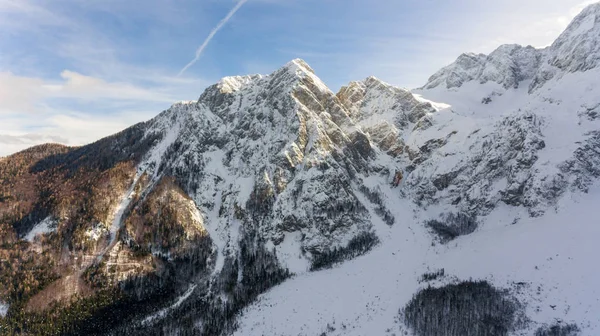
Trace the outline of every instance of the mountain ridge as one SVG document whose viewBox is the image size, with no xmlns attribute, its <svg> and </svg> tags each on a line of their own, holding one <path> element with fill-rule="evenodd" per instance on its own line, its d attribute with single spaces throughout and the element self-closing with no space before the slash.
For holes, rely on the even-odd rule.
<svg viewBox="0 0 600 336">
<path fill-rule="evenodd" d="M 482 54 L 467 53 L 460 55 L 456 61 L 450 65 L 445 67 L 430 77 L 428 81 L 421 89 L 432 89 L 444 84 L 447 89 L 457 88 L 469 81 L 476 80 L 483 84 L 489 81 L 501 84 L 505 89 L 512 87 L 517 88 L 522 81 L 533 80 L 529 88 L 530 94 L 555 75 L 558 70 L 572 72 L 589 70 L 597 66 L 600 53 L 593 41 L 600 28 L 600 4 L 596 3 L 588 6 L 577 15 L 561 35 L 548 47 L 537 49 L 531 46 L 523 46 L 516 44 L 503 44 L 488 55 Z"/>
</svg>

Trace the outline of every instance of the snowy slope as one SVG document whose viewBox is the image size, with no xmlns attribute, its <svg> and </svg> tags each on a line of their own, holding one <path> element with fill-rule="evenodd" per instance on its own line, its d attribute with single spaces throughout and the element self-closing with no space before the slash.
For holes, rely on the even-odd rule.
<svg viewBox="0 0 600 336">
<path fill-rule="evenodd" d="M 34 226 L 34 227 L 22 238 L 30 242 L 33 242 L 36 236 L 46 234 L 54 231 L 56 227 L 56 223 L 53 219 L 52 217 L 48 217 L 42 221 Z"/>
<path fill-rule="evenodd" d="M 8 305 L 4 304 L 5 303 L 0 303 L 0 317 L 4 317 L 6 314 L 9 308 Z"/>
</svg>

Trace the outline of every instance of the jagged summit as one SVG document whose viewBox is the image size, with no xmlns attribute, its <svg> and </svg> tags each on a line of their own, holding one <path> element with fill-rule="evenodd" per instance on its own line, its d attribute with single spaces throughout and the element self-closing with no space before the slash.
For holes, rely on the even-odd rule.
<svg viewBox="0 0 600 336">
<path fill-rule="evenodd" d="M 386 150 L 390 150 L 396 154 L 403 151 L 403 144 L 395 138 L 402 132 L 409 130 L 425 120 L 426 116 L 437 111 L 431 104 L 420 100 L 408 90 L 401 88 L 395 87 L 371 75 L 364 80 L 351 82 L 340 89 L 336 96 L 347 110 L 352 119 L 370 133 L 374 140 Z M 391 134 L 397 134 L 393 137 L 387 136 Z"/>
<path fill-rule="evenodd" d="M 289 71 L 302 72 L 308 72 L 314 74 L 315 74 L 314 70 L 302 59 L 298 58 L 292 60 L 282 67 L 282 69 L 288 69 Z"/>
<path fill-rule="evenodd" d="M 436 88 L 436 87 L 441 86 L 449 89 L 462 86 L 464 82 L 475 79 L 478 75 L 486 57 L 484 54 L 464 53 L 459 56 L 455 62 L 443 68 L 431 76 L 423 88 L 428 89 Z"/>
<path fill-rule="evenodd" d="M 217 91 L 224 94 L 229 94 L 238 91 L 259 81 L 262 79 L 271 79 L 275 78 L 283 80 L 292 81 L 302 80 L 307 77 L 311 77 L 314 79 L 318 79 L 318 82 L 322 83 L 322 81 L 316 77 L 314 70 L 303 60 L 298 58 L 287 63 L 283 66 L 272 73 L 267 75 L 258 74 L 230 76 L 224 77 L 216 83 L 208 87 L 206 91 Z"/>
</svg>

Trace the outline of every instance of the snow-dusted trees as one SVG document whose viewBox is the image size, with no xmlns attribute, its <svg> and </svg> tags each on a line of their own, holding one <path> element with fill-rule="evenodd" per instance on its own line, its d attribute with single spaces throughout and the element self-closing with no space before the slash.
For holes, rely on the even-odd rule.
<svg viewBox="0 0 600 336">
<path fill-rule="evenodd" d="M 575 324 L 564 324 L 558 322 L 550 326 L 543 326 L 537 329 L 534 335 L 537 336 L 576 336 L 580 335 L 580 328 Z"/>
<path fill-rule="evenodd" d="M 475 217 L 462 213 L 448 213 L 439 220 L 430 220 L 425 223 L 435 234 L 439 236 L 440 240 L 444 243 L 454 239 L 459 236 L 469 234 L 475 231 L 478 225 Z"/>
<path fill-rule="evenodd" d="M 351 239 L 346 247 L 337 247 L 319 254 L 314 257 L 311 266 L 311 271 L 314 271 L 322 269 L 329 268 L 333 265 L 340 262 L 351 259 L 370 251 L 373 247 L 379 243 L 379 238 L 372 232 L 364 232 Z"/>
<path fill-rule="evenodd" d="M 375 207 L 375 212 L 387 225 L 392 226 L 395 222 L 395 218 L 387 208 L 383 200 L 381 195 L 379 191 L 374 191 L 363 185 L 360 185 L 359 189 L 369 200 Z"/>
<path fill-rule="evenodd" d="M 435 271 L 429 272 L 424 273 L 419 280 L 419 282 L 427 282 L 431 281 L 444 277 L 445 273 L 445 269 L 443 268 Z"/>
</svg>

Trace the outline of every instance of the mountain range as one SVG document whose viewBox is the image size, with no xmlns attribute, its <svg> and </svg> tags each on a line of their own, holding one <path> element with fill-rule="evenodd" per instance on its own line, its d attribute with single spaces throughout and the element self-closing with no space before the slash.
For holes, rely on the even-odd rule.
<svg viewBox="0 0 600 336">
<path fill-rule="evenodd" d="M 586 7 L 552 45 L 542 49 L 505 44 L 489 54 L 464 54 L 432 76 L 422 88 L 411 90 L 394 87 L 373 76 L 344 86 L 336 93 L 328 88 L 305 61 L 296 59 L 271 74 L 227 77 L 206 89 L 197 101 L 179 102 L 152 119 L 83 147 L 68 147 L 56 144 L 36 146 L 0 160 L 0 331 L 4 334 L 59 335 L 105 334 L 154 335 L 594 335 L 600 334 L 600 275 L 593 257 L 600 254 L 597 209 L 600 192 L 600 2 Z"/>
</svg>

